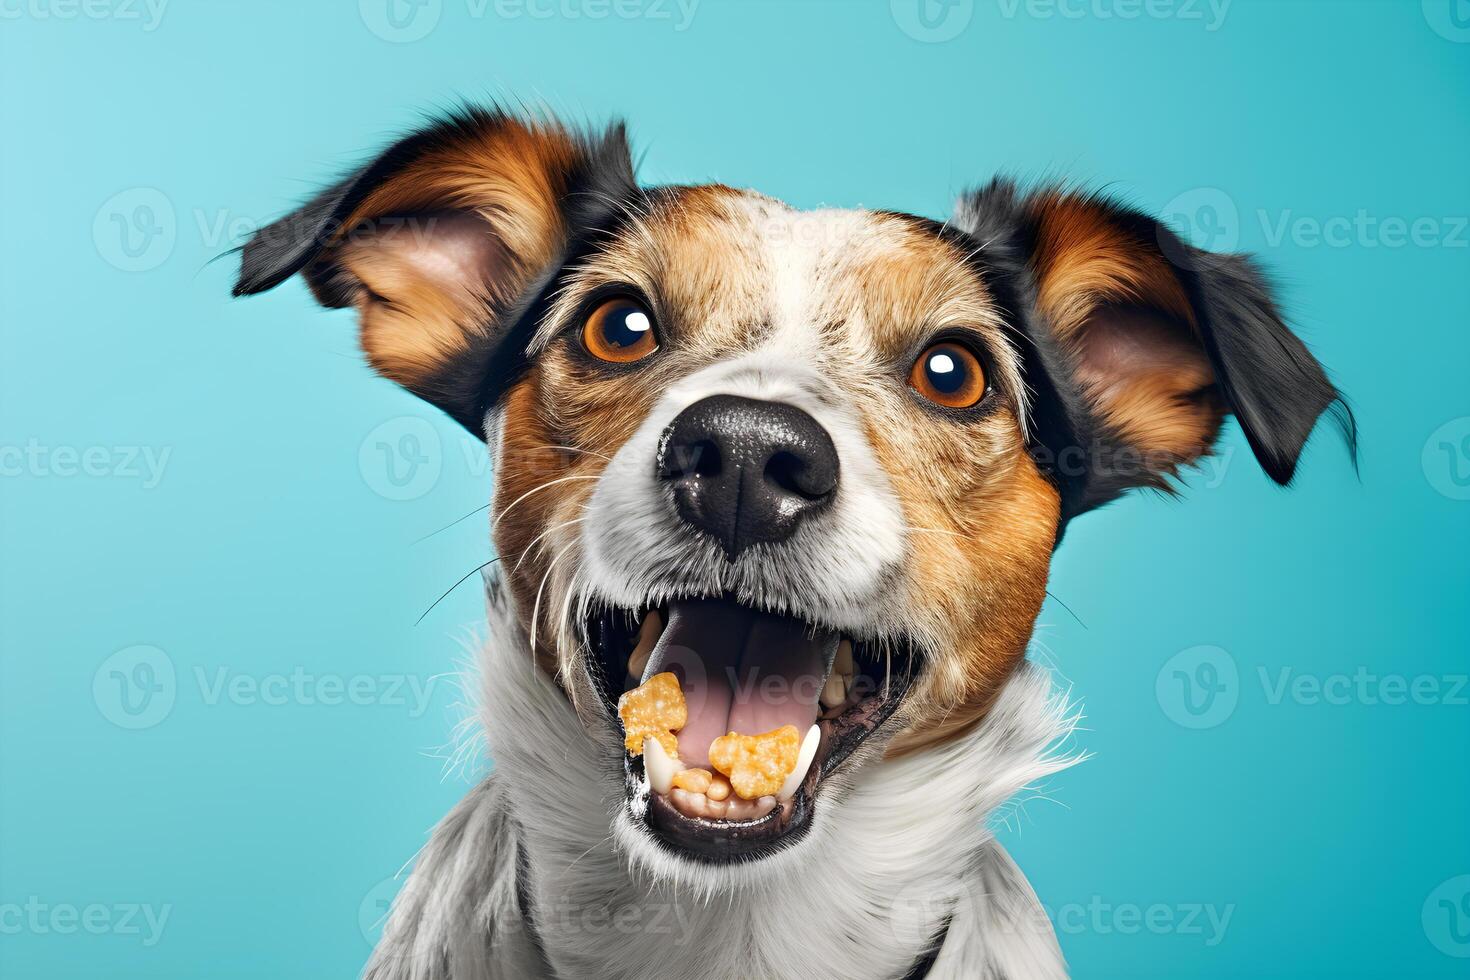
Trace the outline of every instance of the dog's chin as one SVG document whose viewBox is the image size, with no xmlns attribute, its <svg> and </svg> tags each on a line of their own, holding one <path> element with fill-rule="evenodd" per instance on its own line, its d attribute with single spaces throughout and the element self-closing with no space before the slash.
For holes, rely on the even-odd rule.
<svg viewBox="0 0 1470 980">
<path fill-rule="evenodd" d="M 655 746 L 637 755 L 623 752 L 624 812 L 617 820 L 629 845 L 658 851 L 647 864 L 669 868 L 687 861 L 707 865 L 758 860 L 799 845 L 824 802 L 823 789 L 833 775 L 864 765 L 890 736 L 891 720 L 920 671 L 920 659 L 913 644 L 903 641 L 874 641 L 846 636 L 821 624 L 753 608 L 728 597 L 673 600 L 642 611 L 602 607 L 587 622 L 587 643 L 605 709 L 615 714 L 619 696 L 659 673 L 675 673 L 688 704 L 688 720 L 678 733 L 679 753 L 673 760 Z M 672 770 L 709 769 L 711 740 L 730 731 L 753 735 L 788 726 L 802 734 L 797 766 L 773 793 L 741 793 L 691 785 L 669 785 Z"/>
</svg>

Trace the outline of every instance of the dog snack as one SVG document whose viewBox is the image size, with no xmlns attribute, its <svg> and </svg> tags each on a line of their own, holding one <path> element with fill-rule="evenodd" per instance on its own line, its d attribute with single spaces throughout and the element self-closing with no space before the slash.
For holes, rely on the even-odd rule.
<svg viewBox="0 0 1470 980">
<path fill-rule="evenodd" d="M 732 788 L 727 778 L 720 774 L 712 774 L 710 785 L 705 791 L 707 798 L 716 802 L 725 801 L 731 794 Z"/>
<path fill-rule="evenodd" d="M 709 747 L 709 760 L 716 772 L 701 768 L 683 768 L 679 766 L 677 733 L 688 722 L 688 708 L 677 676 L 671 672 L 661 672 L 620 697 L 617 708 L 625 733 L 625 749 L 634 756 L 644 755 L 645 739 L 654 738 L 663 750 L 647 761 L 650 783 L 658 793 L 667 793 L 675 788 L 719 804 L 733 796 L 748 802 L 778 794 L 801 760 L 803 741 L 795 726 L 787 725 L 763 734 L 749 735 L 733 732 L 715 739 Z"/>
<path fill-rule="evenodd" d="M 654 675 L 646 682 L 622 695 L 618 702 L 618 713 L 624 728 L 626 750 L 635 757 L 641 755 L 645 738 L 652 737 L 658 740 L 671 759 L 677 759 L 677 740 L 673 733 L 683 727 L 687 720 L 687 706 L 677 677 L 671 671 Z"/>
<path fill-rule="evenodd" d="M 686 790 L 692 793 L 705 793 L 710 788 L 712 781 L 712 774 L 707 770 L 700 768 L 688 768 L 675 774 L 672 783 L 674 787 Z"/>
<path fill-rule="evenodd" d="M 763 796 L 773 796 L 780 790 L 785 779 L 796 768 L 803 738 L 794 726 L 786 725 L 772 731 L 757 735 L 744 735 L 733 732 L 715 739 L 709 750 L 710 763 L 727 777 L 736 794 L 744 799 L 753 800 Z"/>
</svg>

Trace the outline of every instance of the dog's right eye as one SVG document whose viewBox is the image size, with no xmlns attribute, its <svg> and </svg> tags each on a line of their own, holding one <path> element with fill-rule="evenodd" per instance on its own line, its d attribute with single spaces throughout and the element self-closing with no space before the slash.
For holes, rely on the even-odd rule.
<svg viewBox="0 0 1470 980">
<path fill-rule="evenodd" d="M 613 363 L 631 363 L 653 354 L 659 347 L 652 314 L 637 301 L 627 297 L 616 297 L 603 302 L 589 316 L 583 328 L 583 344 L 587 351 L 598 359 Z"/>
</svg>

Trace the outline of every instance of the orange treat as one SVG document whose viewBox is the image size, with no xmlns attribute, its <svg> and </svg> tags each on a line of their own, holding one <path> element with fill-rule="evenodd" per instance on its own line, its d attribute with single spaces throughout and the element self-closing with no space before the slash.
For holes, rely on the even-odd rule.
<svg viewBox="0 0 1470 980">
<path fill-rule="evenodd" d="M 638 687 L 624 693 L 618 700 L 618 713 L 625 731 L 625 748 L 634 757 L 641 755 L 644 737 L 655 737 L 671 758 L 677 758 L 677 741 L 672 732 L 683 727 L 687 720 L 687 706 L 677 678 L 672 672 L 664 672 L 654 676 Z"/>
<path fill-rule="evenodd" d="M 673 776 L 673 786 L 694 793 L 705 793 L 710 787 L 712 780 L 712 775 L 708 770 L 696 768 L 682 770 Z"/>
<path fill-rule="evenodd" d="M 726 800 L 730 796 L 732 789 L 728 780 L 723 775 L 715 774 L 712 778 L 709 786 L 705 792 L 708 799 L 718 802 Z"/>
<path fill-rule="evenodd" d="M 712 765 L 727 776 L 736 794 L 747 801 L 777 793 L 785 779 L 795 769 L 802 739 L 795 726 L 786 725 L 773 731 L 757 735 L 743 735 L 732 732 L 713 741 L 708 754 Z"/>
</svg>

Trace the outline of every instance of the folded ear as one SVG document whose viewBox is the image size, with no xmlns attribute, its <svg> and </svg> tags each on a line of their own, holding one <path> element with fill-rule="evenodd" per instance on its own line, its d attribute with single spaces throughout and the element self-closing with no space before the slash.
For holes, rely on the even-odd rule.
<svg viewBox="0 0 1470 980">
<path fill-rule="evenodd" d="M 1037 428 L 1051 438 L 1039 458 L 1052 467 L 1062 487 L 1067 518 L 1108 501 L 1134 485 L 1168 489 L 1168 477 L 1210 451 L 1225 415 L 1234 413 L 1260 465 L 1276 483 L 1289 484 L 1301 452 L 1320 415 L 1336 402 L 1349 445 L 1355 441 L 1351 415 L 1319 363 L 1283 322 L 1264 275 L 1248 256 L 1207 253 L 1187 245 L 1160 221 L 1100 196 L 1047 189 L 1023 197 L 1010 182 L 998 181 L 961 199 L 954 224 L 977 238 L 997 260 L 1013 265 L 1034 368 L 1047 376 L 1033 386 L 1050 390 L 1057 419 Z"/>
<path fill-rule="evenodd" d="M 397 142 L 363 168 L 323 192 L 295 212 L 262 229 L 243 247 L 236 296 L 269 290 L 299 271 L 323 306 L 357 308 L 362 347 L 375 370 L 443 409 L 482 439 L 485 414 L 520 366 L 525 322 L 553 274 L 603 232 L 638 191 L 623 129 L 616 125 L 597 137 L 574 133 L 554 122 L 521 120 L 496 110 L 466 109 Z"/>
</svg>

